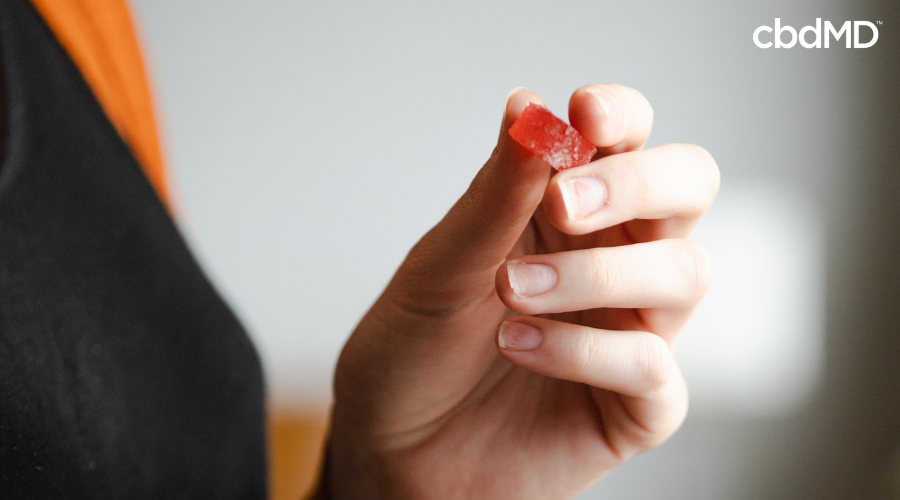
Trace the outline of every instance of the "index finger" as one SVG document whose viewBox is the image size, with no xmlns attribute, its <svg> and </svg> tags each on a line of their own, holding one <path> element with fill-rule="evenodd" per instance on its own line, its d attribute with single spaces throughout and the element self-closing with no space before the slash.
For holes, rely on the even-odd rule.
<svg viewBox="0 0 900 500">
<path fill-rule="evenodd" d="M 573 93 L 569 105 L 569 117 L 571 125 L 579 131 L 584 137 L 598 148 L 598 157 L 641 149 L 648 139 L 653 125 L 653 110 L 646 98 L 637 90 L 617 84 L 590 84 L 580 88 Z"/>
</svg>

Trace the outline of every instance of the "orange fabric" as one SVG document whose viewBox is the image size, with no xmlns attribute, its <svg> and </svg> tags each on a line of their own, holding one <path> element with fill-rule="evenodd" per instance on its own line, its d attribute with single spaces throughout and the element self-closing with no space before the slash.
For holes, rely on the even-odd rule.
<svg viewBox="0 0 900 500">
<path fill-rule="evenodd" d="M 161 200 L 168 207 L 169 195 L 155 116 L 145 69 L 126 0 L 32 0 L 32 2 L 75 62 L 110 120 L 132 151 Z"/>
<path fill-rule="evenodd" d="M 270 492 L 270 500 L 299 500 L 309 494 L 315 485 L 319 474 L 323 449 L 327 433 L 327 416 L 319 413 L 310 413 L 282 408 L 272 412 L 269 418 Z"/>
</svg>

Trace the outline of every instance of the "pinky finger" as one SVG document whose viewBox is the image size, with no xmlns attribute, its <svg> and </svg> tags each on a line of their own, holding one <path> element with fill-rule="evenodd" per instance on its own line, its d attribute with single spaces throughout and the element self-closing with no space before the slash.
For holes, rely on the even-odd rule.
<svg viewBox="0 0 900 500">
<path fill-rule="evenodd" d="M 646 332 L 602 330 L 540 318 L 523 316 L 509 319 L 501 324 L 498 334 L 498 347 L 502 355 L 515 365 L 545 376 L 586 384 L 595 388 L 619 394 L 625 413 L 650 441 L 664 441 L 681 425 L 687 410 L 687 395 L 684 380 L 665 340 L 655 334 Z"/>
</svg>

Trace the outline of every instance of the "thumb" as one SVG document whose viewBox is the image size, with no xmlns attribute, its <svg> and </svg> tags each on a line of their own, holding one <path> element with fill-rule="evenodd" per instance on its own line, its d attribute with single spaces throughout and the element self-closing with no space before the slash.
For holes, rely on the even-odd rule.
<svg viewBox="0 0 900 500">
<path fill-rule="evenodd" d="M 549 165 L 523 148 L 509 136 L 508 130 L 528 103 L 545 104 L 537 95 L 523 88 L 513 89 L 507 99 L 497 146 L 467 190 L 441 221 L 415 245 L 392 283 L 393 292 L 412 294 L 413 300 L 403 300 L 406 304 L 429 314 L 456 309 L 476 297 L 482 299 L 485 291 L 494 290 L 494 275 L 498 266 L 503 263 L 518 240 L 541 201 L 551 174 Z"/>
<path fill-rule="evenodd" d="M 495 273 L 517 242 L 541 200 L 550 176 L 550 165 L 528 152 L 509 137 L 508 129 L 529 102 L 543 103 L 537 96 L 523 89 L 514 92 L 508 97 L 497 146 L 466 192 L 439 223 L 414 246 L 383 294 L 362 320 L 342 351 L 335 374 L 335 426 L 367 429 L 380 437 L 398 433 L 408 439 L 423 429 L 427 429 L 471 391 L 497 357 L 493 332 L 507 310 L 495 293 Z"/>
</svg>

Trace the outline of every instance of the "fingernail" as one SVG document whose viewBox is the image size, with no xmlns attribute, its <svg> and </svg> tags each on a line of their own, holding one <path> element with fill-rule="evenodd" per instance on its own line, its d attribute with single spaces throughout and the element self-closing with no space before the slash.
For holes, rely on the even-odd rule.
<svg viewBox="0 0 900 500">
<path fill-rule="evenodd" d="M 583 177 L 566 180 L 560 183 L 560 188 L 567 214 L 569 220 L 580 220 L 586 218 L 601 209 L 605 203 L 607 198 L 607 190 L 605 185 L 601 180 L 594 177 Z"/>
<path fill-rule="evenodd" d="M 544 293 L 548 291 L 554 287 L 557 281 L 557 277 L 556 273 L 552 267 L 540 264 L 529 264 L 518 262 L 509 262 L 507 265 L 507 271 L 510 285 L 517 297 L 523 298 L 530 297 Z"/>
<path fill-rule="evenodd" d="M 507 96 L 506 101 L 508 101 L 510 97 L 511 97 L 516 93 L 522 90 L 527 90 L 526 87 L 517 87 L 513 89 L 512 89 Z"/>
<path fill-rule="evenodd" d="M 532 326 L 522 323 L 511 321 L 504 321 L 500 327 L 498 338 L 498 344 L 500 348 L 515 351 L 530 351 L 536 349 L 540 344 L 542 340 L 542 332 L 538 329 Z"/>
</svg>

